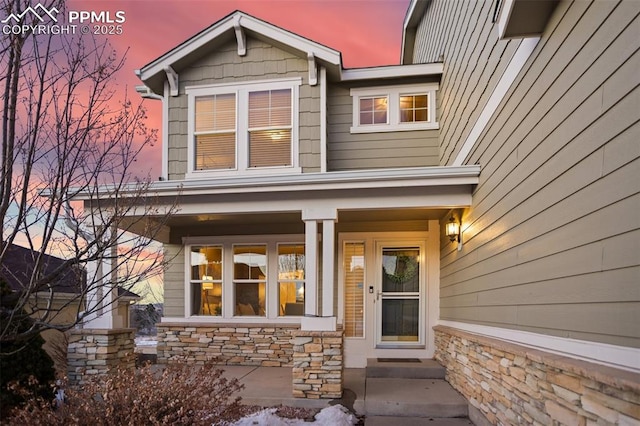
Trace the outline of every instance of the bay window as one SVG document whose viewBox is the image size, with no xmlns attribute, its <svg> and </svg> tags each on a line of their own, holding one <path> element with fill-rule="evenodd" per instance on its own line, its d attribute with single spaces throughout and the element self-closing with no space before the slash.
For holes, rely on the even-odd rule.
<svg viewBox="0 0 640 426">
<path fill-rule="evenodd" d="M 201 177 L 232 174 L 300 172 L 298 161 L 298 90 L 301 83 L 301 78 L 279 80 L 187 87 L 186 92 L 188 96 L 188 170 L 187 177 Z"/>
</svg>

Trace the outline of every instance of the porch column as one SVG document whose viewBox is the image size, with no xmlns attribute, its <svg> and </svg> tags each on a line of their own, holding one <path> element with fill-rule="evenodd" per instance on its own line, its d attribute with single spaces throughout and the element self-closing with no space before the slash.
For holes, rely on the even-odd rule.
<svg viewBox="0 0 640 426">
<path fill-rule="evenodd" d="M 323 220 L 322 239 L 322 281 L 323 285 L 322 300 L 322 317 L 334 317 L 334 283 L 335 247 L 335 220 Z"/>
<path fill-rule="evenodd" d="M 97 260 L 90 262 L 87 266 L 87 293 L 86 310 L 90 312 L 85 318 L 82 324 L 83 328 L 100 329 L 113 329 L 115 325 L 113 311 L 116 307 L 117 301 L 117 289 L 114 284 L 117 280 L 116 275 L 116 266 L 117 246 L 112 246 L 108 253 L 99 253 Z M 109 238 L 109 232 L 103 238 Z"/>
<path fill-rule="evenodd" d="M 332 331 L 336 330 L 336 320 L 333 307 L 334 290 L 335 248 L 335 222 L 337 218 L 337 209 L 333 208 L 307 209 L 302 211 L 302 218 L 305 224 L 305 315 L 301 322 L 301 330 Z M 322 271 L 319 271 L 318 228 L 318 222 L 322 223 Z M 322 295 L 322 311 L 318 312 L 318 282 L 319 274 L 321 274 L 323 286 Z"/>
<path fill-rule="evenodd" d="M 318 259 L 318 241 L 317 224 L 316 220 L 305 220 L 305 316 L 317 316 L 317 281 Z"/>
</svg>

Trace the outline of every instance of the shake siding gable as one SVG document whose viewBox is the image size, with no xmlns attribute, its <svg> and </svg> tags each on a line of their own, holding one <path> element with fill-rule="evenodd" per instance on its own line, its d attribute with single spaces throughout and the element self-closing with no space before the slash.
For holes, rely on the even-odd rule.
<svg viewBox="0 0 640 426">
<path fill-rule="evenodd" d="M 640 2 L 592 2 L 559 2 L 540 41 L 485 128 L 464 164 L 481 164 L 480 182 L 474 193 L 472 207 L 463 213 L 463 250 L 459 252 L 444 237 L 441 246 L 441 319 L 466 322 L 636 348 L 640 347 L 640 219 L 640 188 L 637 184 L 640 173 L 639 115 L 640 107 L 640 59 L 638 34 Z M 444 71 L 440 91 L 441 160 L 444 165 L 452 161 L 520 41 L 497 40 L 497 25 L 490 23 L 494 7 L 487 2 L 450 2 L 434 0 L 429 6 L 417 32 L 414 61 L 426 62 L 443 53 Z"/>
<path fill-rule="evenodd" d="M 169 97 L 169 180 L 183 179 L 187 170 L 187 127 L 188 117 L 187 98 L 184 87 L 238 82 L 257 81 L 298 77 L 302 78 L 299 102 L 299 161 L 304 173 L 320 171 L 320 85 L 308 86 L 308 67 L 307 60 L 259 40 L 247 37 L 247 52 L 245 56 L 238 56 L 235 40 L 227 43 L 200 60 L 179 71 L 179 97 Z"/>
</svg>

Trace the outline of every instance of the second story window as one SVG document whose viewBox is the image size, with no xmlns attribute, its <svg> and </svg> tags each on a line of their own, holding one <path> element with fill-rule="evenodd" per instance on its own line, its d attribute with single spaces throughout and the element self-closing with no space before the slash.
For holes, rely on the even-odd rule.
<svg viewBox="0 0 640 426">
<path fill-rule="evenodd" d="M 231 174 L 272 173 L 299 173 L 298 157 L 298 89 L 301 83 L 300 78 L 278 80 L 191 87 L 187 87 L 189 117 L 188 122 L 188 170 L 187 177 L 211 177 Z"/>
<path fill-rule="evenodd" d="M 436 83 L 429 84 L 357 88 L 351 89 L 350 93 L 353 99 L 353 125 L 350 129 L 351 133 L 363 133 L 409 131 L 434 129 L 438 128 L 435 111 L 435 94 L 438 88 Z"/>
<path fill-rule="evenodd" d="M 236 110 L 235 93 L 199 97 L 195 99 L 195 170 L 214 170 L 235 169 L 236 165 Z"/>
<path fill-rule="evenodd" d="M 291 89 L 282 89 L 262 91 L 249 92 L 249 167 L 291 166 L 292 162 L 291 147 L 291 127 L 292 122 L 291 111 Z"/>
</svg>

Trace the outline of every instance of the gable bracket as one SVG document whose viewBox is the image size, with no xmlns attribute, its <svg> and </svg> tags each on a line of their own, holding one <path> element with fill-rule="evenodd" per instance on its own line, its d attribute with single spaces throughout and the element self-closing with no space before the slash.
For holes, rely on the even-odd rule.
<svg viewBox="0 0 640 426">
<path fill-rule="evenodd" d="M 235 17 L 233 25 L 237 41 L 238 51 L 238 56 L 246 56 L 246 37 L 242 27 L 240 23 L 241 17 L 239 15 Z"/>
<path fill-rule="evenodd" d="M 308 58 L 309 80 L 309 85 L 314 86 L 318 85 L 318 71 L 314 53 L 312 52 L 308 52 L 307 58 Z"/>
<path fill-rule="evenodd" d="M 175 70 L 170 66 L 165 66 L 164 70 L 166 74 L 170 89 L 170 96 L 174 97 L 178 96 L 179 92 L 179 77 Z"/>
</svg>

